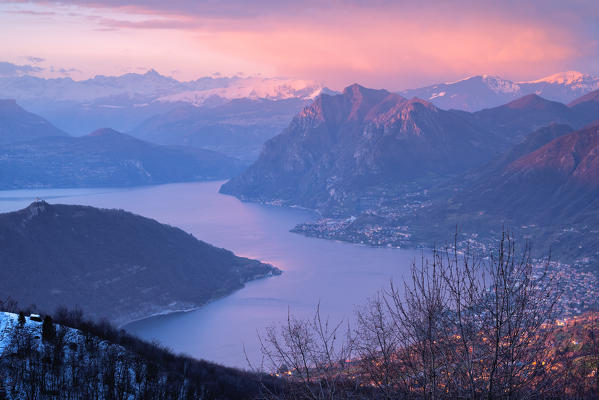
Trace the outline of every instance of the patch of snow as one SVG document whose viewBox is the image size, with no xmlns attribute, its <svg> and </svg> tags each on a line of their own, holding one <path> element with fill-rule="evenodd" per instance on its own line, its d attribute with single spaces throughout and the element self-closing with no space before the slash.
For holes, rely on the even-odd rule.
<svg viewBox="0 0 599 400">
<path fill-rule="evenodd" d="M 26 99 L 86 102 L 92 104 L 96 101 L 100 102 L 99 107 L 108 108 L 120 108 L 124 102 L 140 105 L 151 103 L 157 99 L 161 101 L 182 101 L 198 103 L 211 96 L 218 96 L 228 99 L 247 97 L 256 98 L 281 99 L 296 97 L 304 99 L 311 99 L 317 96 L 324 86 L 311 81 L 278 78 L 246 77 L 235 76 L 224 78 L 203 77 L 193 81 L 181 82 L 151 70 L 144 74 L 136 74 L 132 73 L 119 76 L 105 76 L 99 75 L 91 79 L 76 81 L 69 79 L 47 79 L 31 76 L 0 78 L 0 89 L 4 97 L 22 100 Z"/>
<path fill-rule="evenodd" d="M 521 82 L 524 83 L 543 83 L 564 84 L 569 85 L 575 82 L 579 81 L 592 76 L 576 71 L 564 71 L 566 72 L 561 72 L 539 79 L 531 81 Z"/>
<path fill-rule="evenodd" d="M 445 96 L 447 92 L 443 91 L 442 92 L 434 93 L 429 97 L 429 100 L 431 100 L 435 98 Z"/>
<path fill-rule="evenodd" d="M 18 324 L 18 314 L 6 312 L 0 312 L 0 357 L 6 348 L 10 346 L 11 339 L 11 335 L 13 331 Z M 39 331 L 40 338 L 41 336 L 41 330 L 42 322 L 32 321 L 27 315 L 26 320 L 23 328 L 33 332 Z"/>
<path fill-rule="evenodd" d="M 464 78 L 455 81 L 445 82 L 444 81 L 443 85 L 453 85 L 462 82 L 477 78 L 478 77 L 480 77 L 480 75 L 471 75 L 473 76 L 468 76 Z M 436 89 L 436 86 L 435 87 Z"/>
<path fill-rule="evenodd" d="M 214 88 L 202 90 L 191 90 L 161 97 L 156 100 L 162 102 L 183 102 L 190 103 L 197 106 L 201 105 L 208 99 L 215 96 L 228 100 L 245 98 L 256 99 L 282 100 L 292 98 L 298 98 L 306 100 L 313 99 L 319 95 L 323 88 L 321 84 L 316 83 L 312 81 L 300 80 L 291 80 L 275 78 L 246 78 L 240 79 L 225 87 Z"/>
<path fill-rule="evenodd" d="M 483 82 L 488 88 L 497 93 L 517 93 L 520 91 L 520 87 L 518 84 L 500 77 L 487 74 L 470 76 L 453 82 L 447 82 L 443 85 L 452 86 L 460 83 L 472 80 L 479 80 Z"/>
<path fill-rule="evenodd" d="M 593 76 L 589 74 L 585 74 L 578 71 L 564 71 L 532 81 L 522 82 L 520 83 L 533 84 L 549 84 L 566 86 L 572 88 L 578 88 L 591 91 L 599 88 L 599 78 Z"/>
<path fill-rule="evenodd" d="M 483 81 L 491 90 L 497 93 L 516 93 L 520 92 L 521 88 L 518 84 L 508 80 L 496 76 L 486 75 L 482 75 Z"/>
</svg>

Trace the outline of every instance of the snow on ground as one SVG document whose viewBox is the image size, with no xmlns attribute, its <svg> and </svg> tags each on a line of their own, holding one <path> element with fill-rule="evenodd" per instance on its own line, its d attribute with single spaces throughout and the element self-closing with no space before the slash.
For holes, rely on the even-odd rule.
<svg viewBox="0 0 599 400">
<path fill-rule="evenodd" d="M 10 344 L 11 339 L 11 335 L 14 330 L 18 324 L 18 314 L 5 312 L 0 312 L 0 357 L 4 352 L 4 351 Z M 41 336 L 41 322 L 32 321 L 26 316 L 26 322 L 24 328 L 37 333 Z"/>
<path fill-rule="evenodd" d="M 0 312 L 0 356 L 2 356 L 9 347 L 11 342 L 11 336 L 18 327 L 18 314 L 6 312 Z M 42 322 L 33 321 L 26 315 L 26 321 L 23 328 L 31 333 L 37 341 L 38 350 L 40 350 L 44 347 L 41 339 L 42 327 Z M 65 329 L 65 340 L 66 344 L 78 342 L 84 335 L 76 329 L 55 324 L 56 329 Z"/>
</svg>

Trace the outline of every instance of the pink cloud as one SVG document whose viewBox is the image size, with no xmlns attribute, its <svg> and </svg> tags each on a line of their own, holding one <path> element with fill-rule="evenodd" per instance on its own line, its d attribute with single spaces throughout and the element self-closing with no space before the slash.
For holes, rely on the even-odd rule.
<svg viewBox="0 0 599 400">
<path fill-rule="evenodd" d="M 168 2 L 155 0 L 55 1 L 40 1 L 46 11 L 55 7 L 71 7 L 68 12 L 75 14 L 77 9 L 86 11 L 79 18 L 91 20 L 105 37 L 106 44 L 100 47 L 108 49 L 127 35 L 129 48 L 147 48 L 147 42 L 135 47 L 134 41 L 156 40 L 162 31 L 177 32 L 186 39 L 172 44 L 168 50 L 173 56 L 165 68 L 191 71 L 204 67 L 190 62 L 180 68 L 172 64 L 175 59 L 187 60 L 187 55 L 202 51 L 201 63 L 213 61 L 207 68 L 214 71 L 216 60 L 226 60 L 229 71 L 235 63 L 256 66 L 249 73 L 261 72 L 321 80 L 335 88 L 356 81 L 369 85 L 395 89 L 433 82 L 438 80 L 459 78 L 466 74 L 493 73 L 516 79 L 533 78 L 563 69 L 581 69 L 587 72 L 599 71 L 599 63 L 595 56 L 599 50 L 596 21 L 599 11 L 594 0 L 582 0 L 571 3 L 555 0 L 534 0 L 523 2 L 514 0 L 490 1 L 451 0 L 419 4 L 403 0 L 333 0 L 326 2 L 313 0 L 295 1 L 255 0 L 249 6 L 246 0 L 217 1 L 173 0 Z M 153 61 L 146 55 L 127 50 L 128 57 L 138 57 L 141 64 L 162 68 L 163 57 Z M 145 34 L 126 33 L 138 31 Z"/>
</svg>

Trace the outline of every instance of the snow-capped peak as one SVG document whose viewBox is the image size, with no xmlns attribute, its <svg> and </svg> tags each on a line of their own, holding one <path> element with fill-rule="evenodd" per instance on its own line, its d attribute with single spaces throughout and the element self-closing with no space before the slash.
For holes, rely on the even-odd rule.
<svg viewBox="0 0 599 400">
<path fill-rule="evenodd" d="M 493 91 L 497 93 L 517 93 L 521 88 L 515 83 L 509 80 L 504 79 L 498 76 L 491 75 L 487 74 L 470 76 L 453 82 L 447 82 L 443 85 L 452 86 L 457 84 L 466 83 L 474 81 L 481 82 L 486 86 Z"/>
<path fill-rule="evenodd" d="M 588 81 L 596 80 L 597 79 L 588 74 L 584 74 L 578 71 L 564 71 L 566 72 L 561 72 L 536 80 L 521 83 L 547 83 L 563 85 L 571 85 Z"/>
<path fill-rule="evenodd" d="M 208 99 L 217 96 L 226 99 L 233 99 L 244 98 L 259 99 L 282 100 L 292 98 L 298 98 L 306 100 L 313 99 L 318 96 L 323 89 L 323 85 L 312 81 L 304 80 L 293 80 L 277 78 L 270 78 L 252 77 L 248 78 L 239 79 L 229 83 L 226 87 L 220 87 L 203 90 L 189 90 L 174 94 L 158 98 L 157 101 L 168 102 L 187 102 L 196 105 L 201 105 Z"/>
<path fill-rule="evenodd" d="M 518 93 L 521 89 L 519 85 L 509 80 L 507 80 L 497 76 L 487 75 L 483 75 L 482 78 L 483 80 L 490 89 L 497 93 Z"/>
</svg>

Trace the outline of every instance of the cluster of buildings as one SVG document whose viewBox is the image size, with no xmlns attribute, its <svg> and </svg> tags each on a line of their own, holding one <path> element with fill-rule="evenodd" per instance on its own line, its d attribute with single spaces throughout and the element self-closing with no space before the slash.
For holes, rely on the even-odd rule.
<svg viewBox="0 0 599 400">
<path fill-rule="evenodd" d="M 407 247 L 411 236 L 408 232 L 407 226 L 388 226 L 372 224 L 367 224 L 362 227 L 351 226 L 361 223 L 354 216 L 346 219 L 341 220 L 325 218 L 313 223 L 306 223 L 296 226 L 292 231 L 304 234 L 308 236 L 327 239 L 340 240 L 355 243 L 384 247 Z"/>
<path fill-rule="evenodd" d="M 301 224 L 295 227 L 292 231 L 313 237 L 338 240 L 374 246 L 403 248 L 427 247 L 426 243 L 419 243 L 412 236 L 407 226 L 384 225 L 387 218 L 367 213 L 357 217 L 351 217 L 344 219 L 323 218 L 315 222 Z M 588 263 L 581 265 L 571 265 L 552 261 L 549 265 L 549 272 L 558 284 L 561 293 L 557 308 L 557 314 L 566 317 L 580 314 L 590 310 L 599 310 L 599 274 L 591 270 Z M 461 235 L 457 244 L 457 249 L 461 252 L 468 250 L 485 257 L 494 244 L 488 240 L 481 240 L 475 233 L 468 236 Z M 540 270 L 545 265 L 542 260 L 537 260 L 537 266 Z"/>
</svg>

